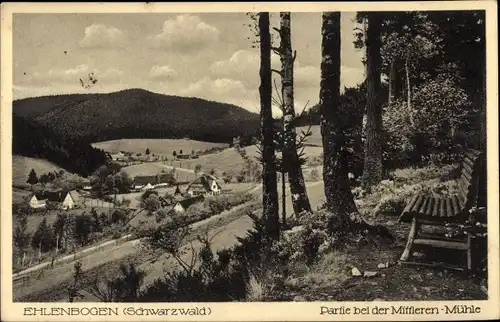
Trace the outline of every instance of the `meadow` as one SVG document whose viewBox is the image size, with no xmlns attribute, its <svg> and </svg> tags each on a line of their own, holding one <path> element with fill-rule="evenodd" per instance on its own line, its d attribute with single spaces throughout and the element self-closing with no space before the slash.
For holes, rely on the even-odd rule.
<svg viewBox="0 0 500 322">
<path fill-rule="evenodd" d="M 93 143 L 92 146 L 103 150 L 110 153 L 117 153 L 122 151 L 145 154 L 146 149 L 149 149 L 151 154 L 165 156 L 171 159 L 174 151 L 179 154 L 182 149 L 184 154 L 191 154 L 192 150 L 197 151 L 204 151 L 216 147 L 221 148 L 228 147 L 228 144 L 207 142 L 187 139 L 121 139 L 117 140 L 113 140 Z"/>
<path fill-rule="evenodd" d="M 39 176 L 44 173 L 52 172 L 56 171 L 60 171 L 62 168 L 46 160 L 42 159 L 26 157 L 25 156 L 13 155 L 12 160 L 12 176 L 13 186 L 20 187 L 30 187 L 27 183 L 28 176 L 31 169 L 34 169 L 37 175 Z"/>
</svg>

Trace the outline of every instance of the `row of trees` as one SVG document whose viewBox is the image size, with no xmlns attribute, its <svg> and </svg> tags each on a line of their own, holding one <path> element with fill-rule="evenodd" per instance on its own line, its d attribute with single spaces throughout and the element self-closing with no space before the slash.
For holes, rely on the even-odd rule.
<svg viewBox="0 0 500 322">
<path fill-rule="evenodd" d="M 99 214 L 93 208 L 90 213 L 84 213 L 75 216 L 64 213 L 59 213 L 54 223 L 49 225 L 45 216 L 32 234 L 28 232 L 27 221 L 29 213 L 25 210 L 18 213 L 18 220 L 13 233 L 13 242 L 19 253 L 18 261 L 23 267 L 25 260 L 27 251 L 30 246 L 34 251 L 38 252 L 39 260 L 44 252 L 55 251 L 55 256 L 61 250 L 73 250 L 78 246 L 86 246 L 91 240 L 91 235 L 97 233 L 103 232 L 104 228 L 114 223 L 124 222 L 126 218 L 125 214 L 117 210 L 110 216 L 104 213 Z"/>
<path fill-rule="evenodd" d="M 19 116 L 13 115 L 13 136 L 12 153 L 25 156 L 37 158 L 44 158 L 71 172 L 86 176 L 98 167 L 106 162 L 107 157 L 104 151 L 92 147 L 89 143 L 81 141 L 76 141 L 66 136 L 55 133 L 51 130 L 31 120 Z"/>
<path fill-rule="evenodd" d="M 358 22 L 366 26 L 368 30 L 357 30 L 356 48 L 366 47 L 366 83 L 367 87 L 364 172 L 362 177 L 366 186 L 381 182 L 383 169 L 383 148 L 396 148 L 383 146 L 383 140 L 393 143 L 401 154 L 409 152 L 406 157 L 420 165 L 432 154 L 443 154 L 440 158 L 433 161 L 445 161 L 456 143 L 484 149 L 485 143 L 484 115 L 485 105 L 485 43 L 484 12 L 478 11 L 458 12 L 360 12 L 357 16 Z M 382 96 L 381 74 L 387 79 L 388 97 Z"/>
<path fill-rule="evenodd" d="M 359 48 L 366 47 L 366 79 L 365 83 L 366 99 L 362 112 L 367 117 L 361 134 L 365 137 L 362 181 L 366 188 L 379 183 L 383 178 L 384 142 L 387 135 L 407 139 L 415 152 L 409 156 L 418 160 L 434 151 L 446 151 L 450 149 L 449 139 L 459 130 L 471 131 L 478 128 L 474 146 L 485 147 L 484 118 L 485 76 L 484 25 L 484 12 L 390 12 L 359 12 L 356 19 L 366 27 L 358 30 L 358 39 L 355 44 Z M 261 62 L 260 68 L 261 134 L 261 159 L 263 166 L 263 205 L 266 227 L 270 236 L 279 236 L 279 224 L 276 180 L 277 162 L 275 155 L 276 144 L 273 140 L 273 120 L 271 110 L 273 88 L 271 75 L 273 71 L 281 76 L 281 94 L 283 105 L 283 163 L 286 164 L 295 214 L 310 210 L 297 150 L 296 119 L 293 102 L 293 65 L 296 55 L 292 50 L 290 37 L 291 23 L 290 13 L 280 13 L 280 29 L 275 28 L 280 37 L 280 47 L 273 47 L 269 27 L 269 14 L 262 12 L 257 15 Z M 327 208 L 345 223 L 367 226 L 357 213 L 350 187 L 348 176 L 353 134 L 359 133 L 357 122 L 348 122 L 357 111 L 348 109 L 354 104 L 342 104 L 340 93 L 340 12 L 324 12 L 322 18 L 322 55 L 319 111 L 323 141 L 323 176 Z M 272 50 L 281 56 L 281 71 L 271 69 L 270 58 Z M 383 75 L 388 79 L 388 95 L 384 95 Z M 467 56 L 472 49 L 474 60 Z M 480 121 L 476 124 L 470 120 L 474 117 Z M 384 123 L 390 124 L 384 132 Z"/>
</svg>

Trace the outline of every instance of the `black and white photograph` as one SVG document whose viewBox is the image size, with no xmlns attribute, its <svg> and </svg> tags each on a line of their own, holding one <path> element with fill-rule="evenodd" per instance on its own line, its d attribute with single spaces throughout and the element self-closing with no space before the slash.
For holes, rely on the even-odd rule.
<svg viewBox="0 0 500 322">
<path fill-rule="evenodd" d="M 9 257 L 2 256 L 2 274 L 9 278 L 13 303 L 105 303 L 322 302 L 456 301 L 438 314 L 478 314 L 467 301 L 488 301 L 499 296 L 490 279 L 498 282 L 498 240 L 498 169 L 488 157 L 498 149 L 497 118 L 498 105 L 488 105 L 498 89 L 490 86 L 498 66 L 487 66 L 487 58 L 498 54 L 486 50 L 493 38 L 487 37 L 487 11 L 480 4 L 470 9 L 393 9 L 382 2 L 380 9 L 360 3 L 355 10 L 339 10 L 339 4 L 313 11 L 278 5 L 262 12 L 257 5 L 228 11 L 199 10 L 157 11 L 152 3 L 135 12 L 114 7 L 115 12 L 66 11 L 14 12 L 11 17 L 11 100 L 2 102 L 2 160 L 9 159 L 2 173 L 2 198 L 2 235 L 9 234 L 10 244 L 2 236 L 2 250 L 9 248 Z M 432 319 L 433 311 L 394 305 L 389 314 Z M 317 305 L 317 317 L 340 318 L 333 307 Z"/>
</svg>

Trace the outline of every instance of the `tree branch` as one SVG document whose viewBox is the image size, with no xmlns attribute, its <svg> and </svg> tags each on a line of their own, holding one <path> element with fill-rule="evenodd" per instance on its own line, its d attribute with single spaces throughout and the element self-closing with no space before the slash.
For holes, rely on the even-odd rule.
<svg viewBox="0 0 500 322">
<path fill-rule="evenodd" d="M 292 65 L 295 61 L 297 56 L 297 52 L 295 49 L 293 54 L 292 61 Z"/>
<path fill-rule="evenodd" d="M 276 54 L 280 55 L 280 57 L 283 53 L 282 49 L 279 47 L 277 47 L 271 46 L 271 50 Z"/>
<path fill-rule="evenodd" d="M 282 77 L 282 75 L 283 75 L 281 71 L 275 69 L 271 69 L 271 71 L 276 73 Z"/>
</svg>

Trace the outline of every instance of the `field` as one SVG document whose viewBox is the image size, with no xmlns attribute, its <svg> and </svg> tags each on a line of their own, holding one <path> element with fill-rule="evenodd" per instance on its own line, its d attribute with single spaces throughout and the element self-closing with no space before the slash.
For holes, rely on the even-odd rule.
<svg viewBox="0 0 500 322">
<path fill-rule="evenodd" d="M 208 172 L 213 169 L 217 176 L 221 176 L 223 172 L 225 172 L 234 176 L 238 174 L 245 166 L 245 162 L 238 153 L 235 148 L 229 148 L 217 153 L 202 156 L 198 159 L 190 160 L 175 161 L 171 164 L 178 167 L 180 163 L 183 168 L 187 168 L 194 169 L 198 164 L 201 165 L 201 171 Z M 313 157 L 321 155 L 322 151 L 322 147 L 310 146 L 305 146 L 304 152 L 306 157 Z M 248 156 L 252 158 L 257 163 L 258 150 L 256 146 L 249 146 L 244 148 L 246 151 Z"/>
<path fill-rule="evenodd" d="M 155 175 L 163 172 L 167 173 L 171 171 L 173 167 L 169 165 L 170 163 L 165 164 L 161 162 L 147 162 L 149 163 L 144 163 L 121 168 L 132 178 L 138 175 L 144 176 L 149 175 Z M 186 169 L 180 168 L 176 168 L 176 177 L 177 181 L 190 181 L 196 179 L 197 177 L 193 170 Z M 174 166 L 178 164 L 179 163 L 174 163 Z"/>
<path fill-rule="evenodd" d="M 23 189 L 14 188 L 13 186 L 12 197 L 12 203 L 21 203 L 26 201 L 26 197 L 27 198 L 30 196 L 31 192 Z"/>
<path fill-rule="evenodd" d="M 61 170 L 62 168 L 46 160 L 14 155 L 12 159 L 12 177 L 13 185 L 17 187 L 29 187 L 29 184 L 26 183 L 29 173 L 33 168 L 38 176 L 42 175 L 40 174 Z"/>
<path fill-rule="evenodd" d="M 145 153 L 146 149 L 150 150 L 151 154 L 166 156 L 170 159 L 175 150 L 178 154 L 182 149 L 184 154 L 190 154 L 192 150 L 199 151 L 203 151 L 215 147 L 228 147 L 228 144 L 207 142 L 185 139 L 119 139 L 121 140 L 104 141 L 91 144 L 95 147 L 110 153 L 118 153 L 119 151 L 123 151 L 137 153 Z"/>
</svg>

